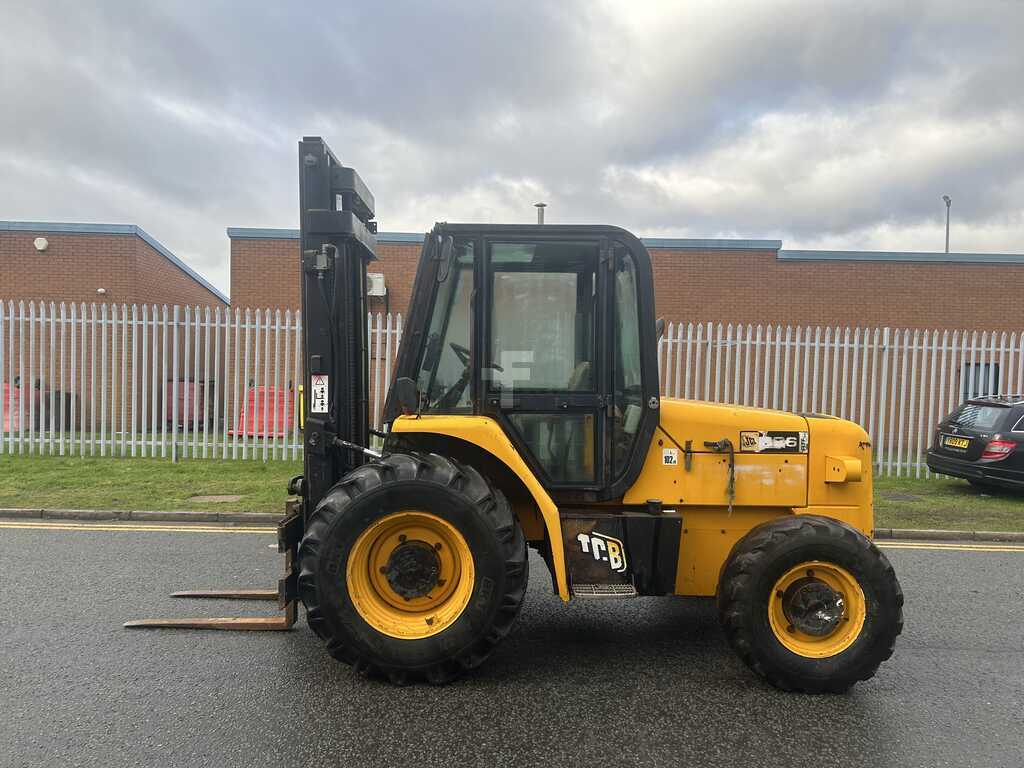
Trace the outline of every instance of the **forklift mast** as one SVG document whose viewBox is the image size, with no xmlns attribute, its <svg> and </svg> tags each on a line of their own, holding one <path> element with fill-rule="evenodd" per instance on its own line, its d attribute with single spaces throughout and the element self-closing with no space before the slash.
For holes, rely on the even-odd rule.
<svg viewBox="0 0 1024 768">
<path fill-rule="evenodd" d="M 275 589 L 210 589 L 174 592 L 172 597 L 277 601 L 280 611 L 277 615 L 135 620 L 123 625 L 132 628 L 178 628 L 246 631 L 288 631 L 297 617 L 297 549 L 309 517 L 324 496 L 343 475 L 362 464 L 366 455 L 377 455 L 365 447 L 369 437 L 366 264 L 376 258 L 376 228 L 373 197 L 355 170 L 343 166 L 320 137 L 304 137 L 299 143 L 300 210 L 304 384 L 304 475 L 293 479 L 288 490 L 302 499 L 287 501 L 285 517 L 278 523 L 278 549 L 285 557 L 284 572 Z"/>
<path fill-rule="evenodd" d="M 300 231 L 302 282 L 303 350 L 305 395 L 304 434 L 304 475 L 302 481 L 303 517 L 307 519 L 322 498 L 341 477 L 363 463 L 370 435 L 367 330 L 366 263 L 376 259 L 376 230 L 373 196 L 354 169 L 343 166 L 321 137 L 304 137 L 299 143 Z"/>
</svg>

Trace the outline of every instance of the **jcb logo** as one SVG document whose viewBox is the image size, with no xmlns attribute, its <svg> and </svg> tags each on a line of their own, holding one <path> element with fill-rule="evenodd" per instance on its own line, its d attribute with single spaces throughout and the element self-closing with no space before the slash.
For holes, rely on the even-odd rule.
<svg viewBox="0 0 1024 768">
<path fill-rule="evenodd" d="M 796 453 L 806 453 L 808 448 L 808 437 L 806 432 L 784 431 L 740 431 L 740 452 Z"/>
<path fill-rule="evenodd" d="M 612 570 L 617 573 L 625 572 L 627 568 L 626 556 L 623 543 L 619 539 L 599 533 L 580 533 L 576 537 L 581 546 L 582 552 L 591 554 L 595 560 L 607 562 Z"/>
</svg>

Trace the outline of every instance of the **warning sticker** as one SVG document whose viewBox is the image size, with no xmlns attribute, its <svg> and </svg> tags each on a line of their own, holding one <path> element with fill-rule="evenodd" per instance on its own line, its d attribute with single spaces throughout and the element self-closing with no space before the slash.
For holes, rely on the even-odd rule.
<svg viewBox="0 0 1024 768">
<path fill-rule="evenodd" d="M 328 413 L 328 385 L 329 379 L 328 375 L 312 375 L 311 379 L 311 396 L 310 413 Z"/>
</svg>

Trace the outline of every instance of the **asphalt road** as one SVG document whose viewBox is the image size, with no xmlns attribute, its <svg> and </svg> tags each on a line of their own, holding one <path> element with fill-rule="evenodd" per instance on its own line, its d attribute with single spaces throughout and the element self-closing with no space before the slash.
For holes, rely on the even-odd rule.
<svg viewBox="0 0 1024 768">
<path fill-rule="evenodd" d="M 272 585 L 280 566 L 268 534 L 0 528 L 0 766 L 150 765 L 229 766 L 517 765 L 872 766 L 1021 766 L 1024 755 L 1024 551 L 888 548 L 906 593 L 906 629 L 892 658 L 874 679 L 839 697 L 777 693 L 752 675 L 727 649 L 711 604 L 661 599 L 563 604 L 551 594 L 543 563 L 534 559 L 527 604 L 513 634 L 480 671 L 447 688 L 418 685 L 402 688 L 360 678 L 328 657 L 303 621 L 290 633 L 232 633 L 123 630 L 127 618 L 233 613 L 238 604 L 185 602 L 165 597 L 172 589 Z"/>
</svg>

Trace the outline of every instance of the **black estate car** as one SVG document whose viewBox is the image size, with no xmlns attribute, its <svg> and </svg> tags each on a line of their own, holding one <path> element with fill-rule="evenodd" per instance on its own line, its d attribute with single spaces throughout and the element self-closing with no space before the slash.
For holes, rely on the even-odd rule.
<svg viewBox="0 0 1024 768">
<path fill-rule="evenodd" d="M 1024 396 L 995 396 L 969 399 L 939 424 L 927 456 L 927 465 L 934 472 L 966 479 L 977 485 L 999 485 L 1009 487 L 1024 488 Z"/>
</svg>

